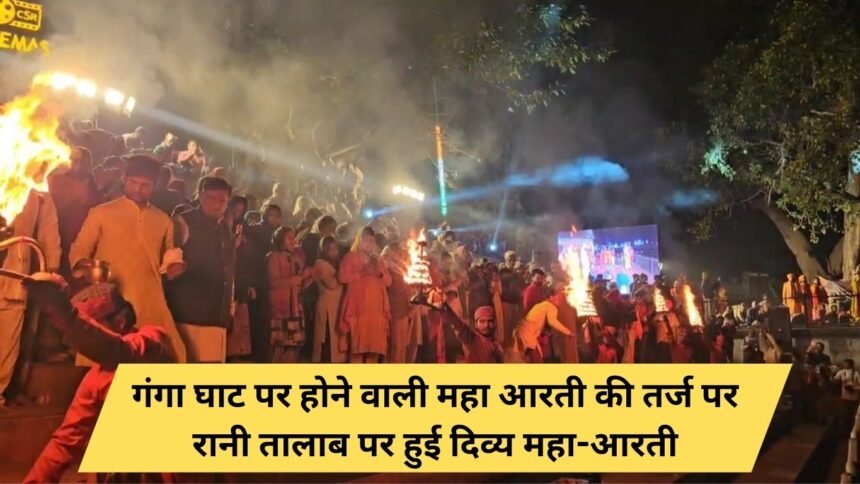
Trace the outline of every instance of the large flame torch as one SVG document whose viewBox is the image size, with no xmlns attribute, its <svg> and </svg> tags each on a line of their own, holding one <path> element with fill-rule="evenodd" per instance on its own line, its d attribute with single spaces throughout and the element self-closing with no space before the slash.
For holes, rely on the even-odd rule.
<svg viewBox="0 0 860 484">
<path fill-rule="evenodd" d="M 59 107 L 54 103 L 48 102 L 49 98 L 45 87 L 34 86 L 28 94 L 16 98 L 0 107 L 0 240 L 7 229 L 24 210 L 32 191 L 48 192 L 47 176 L 55 169 L 69 164 L 71 149 L 57 137 L 60 115 Z M 12 237 L 0 242 L 0 251 L 7 250 L 11 247 L 20 244 L 30 246 L 37 256 L 39 270 L 43 272 L 47 270 L 44 252 L 36 240 L 28 237 Z M 28 275 L 0 268 L 0 275 L 24 280 Z"/>
<path fill-rule="evenodd" d="M 416 240 L 408 240 L 408 246 L 410 262 L 403 280 L 411 287 L 417 289 L 417 293 L 410 301 L 411 304 L 434 307 L 430 301 L 430 294 L 433 288 L 433 283 L 430 274 L 430 264 L 427 252 L 427 239 L 424 230 L 422 229 Z"/>
</svg>

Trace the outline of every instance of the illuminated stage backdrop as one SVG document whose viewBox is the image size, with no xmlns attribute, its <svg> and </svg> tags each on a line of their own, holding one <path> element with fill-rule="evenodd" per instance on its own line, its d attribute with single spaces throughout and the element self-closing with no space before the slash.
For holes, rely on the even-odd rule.
<svg viewBox="0 0 860 484">
<path fill-rule="evenodd" d="M 588 258 L 590 275 L 594 277 L 600 275 L 612 282 L 616 282 L 623 294 L 628 294 L 635 274 L 647 274 L 650 282 L 660 271 L 658 244 L 658 230 L 656 225 L 642 225 L 644 226 L 621 227 L 576 231 L 578 232 L 558 232 L 558 254 L 562 254 L 569 248 L 573 248 Z"/>
</svg>

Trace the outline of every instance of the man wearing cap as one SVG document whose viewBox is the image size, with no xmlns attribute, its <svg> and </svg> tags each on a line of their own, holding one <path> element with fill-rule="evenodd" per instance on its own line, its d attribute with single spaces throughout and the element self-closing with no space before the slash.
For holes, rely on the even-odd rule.
<svg viewBox="0 0 860 484">
<path fill-rule="evenodd" d="M 166 302 L 162 282 L 162 264 L 165 254 L 175 252 L 172 220 L 164 213 L 149 202 L 159 175 L 160 164 L 148 155 L 134 155 L 126 158 L 126 170 L 123 180 L 124 196 L 91 209 L 82 228 L 70 250 L 70 263 L 72 268 L 83 262 L 94 259 L 105 261 L 109 263 L 112 282 L 116 283 L 122 297 L 130 303 L 134 309 L 137 320 L 161 326 L 168 335 L 179 362 L 185 362 L 186 358 L 184 346 Z M 181 261 L 167 266 L 164 272 L 168 278 L 174 277 L 181 268 Z"/>
<path fill-rule="evenodd" d="M 39 272 L 23 282 L 35 303 L 42 309 L 47 321 L 61 331 L 65 343 L 96 363 L 83 378 L 61 425 L 54 433 L 24 480 L 26 483 L 59 482 L 64 471 L 82 458 L 111 385 L 117 365 L 125 363 L 173 363 L 175 359 L 168 336 L 160 326 L 142 325 L 135 331 L 135 313 L 112 284 L 100 283 L 84 288 L 70 300 L 62 276 Z"/>
<path fill-rule="evenodd" d="M 451 326 L 462 345 L 465 355 L 465 363 L 503 363 L 504 353 L 502 346 L 495 338 L 495 310 L 489 306 L 483 306 L 476 309 L 474 313 L 474 327 L 470 326 L 459 317 L 451 307 L 445 304 L 442 309 L 442 318 L 445 323 Z"/>
</svg>

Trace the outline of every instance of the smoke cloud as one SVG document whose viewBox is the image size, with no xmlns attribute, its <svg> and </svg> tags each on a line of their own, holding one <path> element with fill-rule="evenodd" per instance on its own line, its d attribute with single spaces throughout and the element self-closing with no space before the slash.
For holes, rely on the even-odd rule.
<svg viewBox="0 0 860 484">
<path fill-rule="evenodd" d="M 46 67 L 83 74 L 135 96 L 141 105 L 156 107 L 243 139 L 263 138 L 272 149 L 296 155 L 293 162 L 269 156 L 269 163 L 303 164 L 303 157 L 362 164 L 369 182 L 387 190 L 396 183 L 415 187 L 435 194 L 433 128 L 435 121 L 431 74 L 422 69 L 422 56 L 440 25 L 473 22 L 485 15 L 501 15 L 500 2 L 344 0 L 248 1 L 224 0 L 145 1 L 135 0 L 45 0 L 45 11 L 53 23 L 53 50 Z M 568 94 L 547 109 L 529 115 L 490 95 L 461 94 L 449 88 L 439 101 L 443 121 L 458 119 L 448 126 L 446 164 L 453 178 L 452 198 L 459 189 L 477 189 L 499 182 L 516 185 L 516 173 L 553 174 L 543 182 L 554 189 L 513 186 L 505 198 L 496 193 L 488 203 L 470 201 L 464 226 L 492 222 L 499 216 L 499 199 L 508 199 L 504 219 L 555 230 L 582 224 L 593 227 L 654 223 L 668 195 L 679 189 L 659 171 L 659 162 L 676 149 L 655 140 L 654 131 L 663 121 L 644 98 L 636 82 L 649 67 L 627 59 L 583 68 L 569 83 Z M 577 159 L 589 159 L 563 172 L 555 169 Z M 688 205 L 702 196 L 676 198 L 675 205 Z M 274 168 L 272 179 L 288 179 L 290 172 Z M 288 41 L 263 40 L 277 33 Z M 537 219 L 530 214 L 550 214 Z"/>
</svg>

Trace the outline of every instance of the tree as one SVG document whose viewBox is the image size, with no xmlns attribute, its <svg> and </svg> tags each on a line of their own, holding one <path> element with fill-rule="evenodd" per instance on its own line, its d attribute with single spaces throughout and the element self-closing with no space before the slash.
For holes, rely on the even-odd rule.
<svg viewBox="0 0 860 484">
<path fill-rule="evenodd" d="M 761 210 L 774 224 L 795 256 L 802 272 L 808 276 L 827 275 L 849 277 L 857 263 L 860 246 L 860 208 L 858 204 L 860 163 L 860 132 L 858 94 L 860 87 L 860 36 L 853 22 L 857 15 L 849 3 L 823 0 L 785 0 L 776 7 L 764 32 L 750 40 L 732 43 L 707 70 L 698 91 L 708 119 L 708 141 L 694 144 L 687 174 L 720 193 L 722 203 L 706 212 L 696 228 L 698 236 L 707 236 L 715 217 L 739 207 Z M 812 255 L 812 247 L 822 235 L 832 231 L 843 232 L 845 237 L 825 264 Z"/>
</svg>

